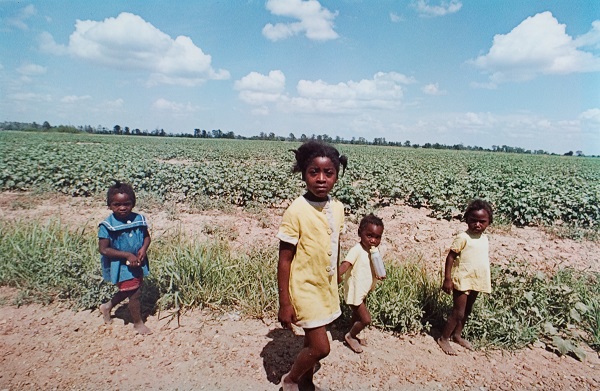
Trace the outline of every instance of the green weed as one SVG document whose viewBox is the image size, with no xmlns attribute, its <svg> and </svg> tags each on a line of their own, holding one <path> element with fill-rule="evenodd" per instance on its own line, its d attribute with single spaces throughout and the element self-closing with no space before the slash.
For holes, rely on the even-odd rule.
<svg viewBox="0 0 600 391">
<path fill-rule="evenodd" d="M 543 343 L 549 350 L 583 359 L 582 343 L 598 351 L 600 347 L 600 274 L 563 268 L 547 274 L 530 269 L 526 264 L 512 264 L 506 267 L 492 267 L 493 293 L 480 295 L 464 331 L 467 337 L 478 346 L 512 349 L 518 349 L 534 343 Z M 229 248 L 229 231 L 202 242 L 178 232 L 155 238 L 149 252 L 151 273 L 144 283 L 143 298 L 145 313 L 166 314 L 175 318 L 188 310 L 207 307 L 225 312 L 233 311 L 256 318 L 275 317 L 277 312 L 276 248 L 250 248 L 238 253 Z M 91 309 L 108 300 L 115 291 L 115 287 L 101 280 L 96 232 L 82 228 L 68 229 L 58 220 L 42 223 L 30 220 L 10 222 L 0 220 L 0 284 L 18 289 L 14 303 L 20 305 L 32 302 L 47 303 L 61 301 L 75 308 Z M 387 277 L 368 298 L 367 303 L 375 327 L 403 333 L 419 333 L 441 328 L 451 308 L 451 297 L 440 290 L 440 276 L 428 272 L 423 260 L 416 258 L 387 264 Z M 343 305 L 344 312 L 341 322 L 349 320 L 348 306 Z"/>
</svg>

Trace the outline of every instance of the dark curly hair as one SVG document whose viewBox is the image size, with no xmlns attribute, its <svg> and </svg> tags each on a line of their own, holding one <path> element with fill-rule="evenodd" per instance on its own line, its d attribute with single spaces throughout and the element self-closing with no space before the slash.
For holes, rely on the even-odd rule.
<svg viewBox="0 0 600 391">
<path fill-rule="evenodd" d="M 301 145 L 297 150 L 289 150 L 295 154 L 296 162 L 292 169 L 292 173 L 301 172 L 303 181 L 305 178 L 305 174 L 306 170 L 314 158 L 321 157 L 329 158 L 336 168 L 336 173 L 339 177 L 340 166 L 344 167 L 342 168 L 344 173 L 348 163 L 346 155 L 340 155 L 338 150 L 334 147 L 326 143 L 316 140 L 309 140 Z"/>
<path fill-rule="evenodd" d="M 359 224 L 358 230 L 359 232 L 367 226 L 367 225 L 372 224 L 376 226 L 379 226 L 384 227 L 384 225 L 383 220 L 372 213 L 369 214 L 364 216 L 361 220 Z"/>
<path fill-rule="evenodd" d="M 488 215 L 490 225 L 493 221 L 493 212 L 492 207 L 490 203 L 484 200 L 480 199 L 473 199 L 468 205 L 464 213 L 464 219 L 467 220 L 470 214 L 478 210 L 485 210 Z"/>
<path fill-rule="evenodd" d="M 107 192 L 107 206 L 110 206 L 112 198 L 117 194 L 124 194 L 128 195 L 134 207 L 136 203 L 136 198 L 135 193 L 131 185 L 127 183 L 123 183 L 117 180 L 114 185 L 110 186 Z"/>
</svg>

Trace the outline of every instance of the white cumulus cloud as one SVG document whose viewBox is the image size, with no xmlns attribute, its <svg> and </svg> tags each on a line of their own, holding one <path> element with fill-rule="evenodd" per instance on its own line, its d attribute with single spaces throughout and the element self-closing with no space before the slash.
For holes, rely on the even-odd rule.
<svg viewBox="0 0 600 391">
<path fill-rule="evenodd" d="M 10 27 L 14 27 L 21 30 L 28 30 L 29 28 L 26 22 L 27 20 L 37 14 L 37 10 L 36 10 L 35 6 L 30 4 L 23 8 L 19 10 L 17 14 L 11 17 L 6 18 L 6 24 Z"/>
<path fill-rule="evenodd" d="M 594 123 L 598 126 L 598 130 L 600 134 L 600 108 L 594 108 L 592 109 L 587 110 L 580 114 L 579 118 L 584 121 L 592 123 Z"/>
<path fill-rule="evenodd" d="M 285 86 L 285 76 L 281 70 L 272 70 L 268 75 L 264 75 L 257 72 L 252 72 L 235 82 L 234 88 L 239 91 L 239 98 L 246 103 L 254 105 L 262 105 L 268 102 L 276 102 L 282 99 Z"/>
<path fill-rule="evenodd" d="M 199 109 L 198 107 L 193 105 L 190 103 L 180 103 L 167 100 L 163 98 L 159 98 L 152 104 L 152 108 L 160 110 L 169 111 L 175 114 L 182 113 L 190 113 L 198 111 Z"/>
<path fill-rule="evenodd" d="M 492 46 L 487 54 L 478 57 L 470 62 L 490 75 L 490 80 L 494 83 L 510 81 L 523 81 L 532 79 L 539 75 L 564 74 L 579 72 L 595 72 L 600 71 L 600 58 L 589 52 L 579 50 L 579 47 L 597 45 L 600 41 L 599 24 L 595 22 L 590 32 L 575 40 L 565 33 L 565 24 L 560 24 L 552 14 L 547 11 L 527 18 L 506 35 L 499 34 L 494 37 Z"/>
<path fill-rule="evenodd" d="M 17 72 L 22 75 L 28 76 L 41 75 L 46 73 L 47 69 L 47 68 L 40 65 L 28 63 L 24 64 L 17 68 Z"/>
<path fill-rule="evenodd" d="M 172 84 L 188 86 L 194 86 L 211 79 L 221 80 L 230 78 L 229 72 L 225 70 L 216 70 L 211 67 L 212 58 L 193 43 L 189 37 L 179 36 L 174 39 L 137 15 L 124 12 L 113 18 L 108 18 L 102 21 L 77 20 L 74 31 L 70 36 L 68 46 L 57 44 L 49 33 L 43 33 L 39 38 L 41 50 L 55 54 L 65 54 L 107 67 L 125 70 L 142 70 L 150 73 L 149 84 Z"/>
<path fill-rule="evenodd" d="M 269 24 L 264 26 L 262 32 L 265 37 L 272 41 L 279 41 L 303 33 L 309 40 L 323 41 L 335 39 L 340 37 L 334 29 L 334 20 L 338 12 L 332 12 L 325 8 L 317 0 L 267 0 L 266 7 L 273 15 L 291 18 L 298 20 L 297 22 Z"/>
<path fill-rule="evenodd" d="M 320 113 L 334 113 L 351 112 L 358 109 L 393 110 L 400 106 L 403 96 L 403 85 L 415 83 L 414 79 L 395 72 L 386 73 L 378 72 L 370 79 L 365 79 L 358 81 L 350 81 L 331 84 L 321 80 L 314 81 L 300 80 L 297 85 L 298 96 L 289 101 L 289 109 L 293 111 Z"/>
<path fill-rule="evenodd" d="M 445 95 L 447 92 L 444 90 L 440 90 L 439 85 L 438 83 L 432 83 L 425 85 L 422 89 L 423 92 L 428 95 Z"/>
<path fill-rule="evenodd" d="M 91 96 L 89 95 L 78 96 L 74 95 L 68 95 L 70 96 L 65 96 L 59 100 L 61 101 L 59 102 L 70 104 L 74 104 L 79 102 L 86 101 L 91 99 Z"/>
<path fill-rule="evenodd" d="M 462 4 L 459 0 L 443 1 L 438 5 L 429 5 L 426 0 L 417 0 L 413 5 L 418 12 L 421 16 L 434 17 L 442 16 L 458 12 L 462 8 Z"/>
<path fill-rule="evenodd" d="M 256 72 L 252 72 L 236 82 L 235 87 L 239 92 L 239 98 L 246 103 L 261 108 L 256 112 L 265 113 L 269 105 L 273 105 L 283 112 L 326 113 L 350 113 L 358 109 L 391 110 L 398 108 L 402 101 L 403 95 L 403 86 L 417 82 L 413 78 L 394 72 L 378 72 L 370 79 L 342 82 L 334 84 L 321 80 L 300 80 L 296 86 L 297 96 L 290 96 L 284 92 L 285 88 L 285 76 L 279 69 L 264 75 Z"/>
</svg>

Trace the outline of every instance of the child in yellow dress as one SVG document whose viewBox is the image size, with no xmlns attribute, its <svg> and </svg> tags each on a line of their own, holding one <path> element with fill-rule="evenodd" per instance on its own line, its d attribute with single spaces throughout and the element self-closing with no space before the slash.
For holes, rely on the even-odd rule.
<svg viewBox="0 0 600 391">
<path fill-rule="evenodd" d="M 344 282 L 344 300 L 350 307 L 352 311 L 352 327 L 345 335 L 345 341 L 352 350 L 357 353 L 362 353 L 361 341 L 358 337 L 359 333 L 371 323 L 371 316 L 365 302 L 367 296 L 375 287 L 378 279 L 384 279 L 385 277 L 377 278 L 370 257 L 370 249 L 379 247 L 384 228 L 383 220 L 372 214 L 364 216 L 359 224 L 358 233 L 360 240 L 348 253 L 339 268 L 339 278 L 349 271 L 348 275 Z"/>
<path fill-rule="evenodd" d="M 447 320 L 441 336 L 437 342 L 444 352 L 449 355 L 457 355 L 449 342 L 451 340 L 467 349 L 472 350 L 471 344 L 461 336 L 465 324 L 472 310 L 473 305 L 480 292 L 491 293 L 491 282 L 488 237 L 483 233 L 493 220 L 493 213 L 491 205 L 487 201 L 476 199 L 469 204 L 464 215 L 468 228 L 466 232 L 462 232 L 455 237 L 446 259 L 445 268 L 445 275 L 442 288 L 444 292 L 453 294 L 453 309 Z"/>
<path fill-rule="evenodd" d="M 324 143 L 312 140 L 302 144 L 295 152 L 296 162 L 293 167 L 293 172 L 300 172 L 307 189 L 306 193 L 294 200 L 285 212 L 277 236 L 280 241 L 277 277 L 279 296 L 279 309 L 278 318 L 284 328 L 291 328 L 292 324 L 302 327 L 305 333 L 304 347 L 299 353 L 290 371 L 282 376 L 281 384 L 284 391 L 302 388 L 314 389 L 313 378 L 314 366 L 329 354 L 330 346 L 325 327 L 341 315 L 338 290 L 337 271 L 340 235 L 344 228 L 344 208 L 342 203 L 331 198 L 329 194 L 336 183 L 341 165 L 345 169 L 347 165 L 347 158 L 339 153 L 336 148 Z"/>
</svg>

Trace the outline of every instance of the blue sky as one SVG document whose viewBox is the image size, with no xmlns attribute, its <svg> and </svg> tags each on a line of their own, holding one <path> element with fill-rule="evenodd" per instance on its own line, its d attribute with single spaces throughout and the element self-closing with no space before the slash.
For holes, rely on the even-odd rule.
<svg viewBox="0 0 600 391">
<path fill-rule="evenodd" d="M 0 1 L 0 120 L 71 125 L 113 126 L 192 133 L 194 129 L 220 130 L 246 136 L 272 132 L 278 135 L 325 134 L 351 139 L 383 137 L 389 141 L 475 145 L 486 147 L 506 145 L 559 153 L 572 150 L 600 156 L 600 1 L 582 0 L 444 0 L 346 0 L 126 1 Z"/>
</svg>

